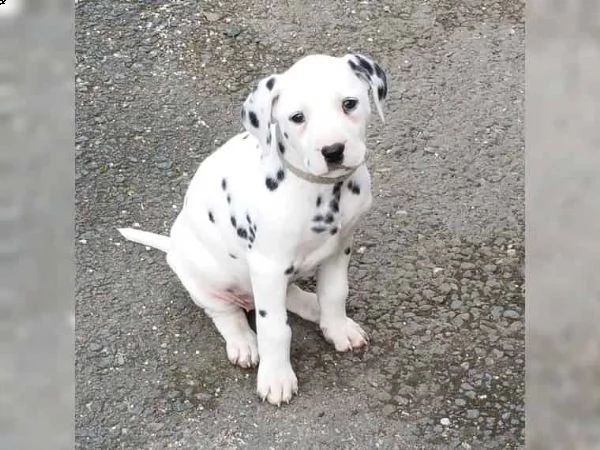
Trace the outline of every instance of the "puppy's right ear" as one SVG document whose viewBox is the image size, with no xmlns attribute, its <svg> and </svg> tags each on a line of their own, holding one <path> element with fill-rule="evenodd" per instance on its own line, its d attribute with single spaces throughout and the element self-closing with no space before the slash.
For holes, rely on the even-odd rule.
<svg viewBox="0 0 600 450">
<path fill-rule="evenodd" d="M 271 133 L 272 113 L 273 106 L 279 94 L 279 88 L 281 75 L 273 75 L 259 80 L 257 85 L 244 102 L 241 113 L 242 118 L 242 122 L 246 130 L 258 139 L 263 150 L 266 151 L 270 148 L 272 139 Z"/>
</svg>

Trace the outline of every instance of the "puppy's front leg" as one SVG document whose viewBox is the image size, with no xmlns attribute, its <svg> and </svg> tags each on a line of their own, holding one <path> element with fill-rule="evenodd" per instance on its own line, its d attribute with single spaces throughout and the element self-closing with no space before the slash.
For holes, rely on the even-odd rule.
<svg viewBox="0 0 600 450">
<path fill-rule="evenodd" d="M 366 332 L 355 322 L 346 316 L 346 301 L 348 294 L 348 268 L 350 256 L 350 249 L 349 244 L 322 263 L 317 273 L 317 295 L 321 309 L 320 326 L 325 337 L 329 342 L 333 343 L 337 351 L 347 351 L 366 345 L 368 340 Z"/>
<path fill-rule="evenodd" d="M 297 379 L 291 365 L 290 358 L 291 329 L 287 322 L 286 297 L 288 278 L 285 273 L 285 268 L 273 267 L 264 263 L 251 264 L 251 276 L 256 312 L 256 323 L 259 357 L 260 359 L 257 378 L 257 392 L 262 399 L 279 406 L 283 402 L 289 402 L 293 394 L 297 392 Z"/>
</svg>

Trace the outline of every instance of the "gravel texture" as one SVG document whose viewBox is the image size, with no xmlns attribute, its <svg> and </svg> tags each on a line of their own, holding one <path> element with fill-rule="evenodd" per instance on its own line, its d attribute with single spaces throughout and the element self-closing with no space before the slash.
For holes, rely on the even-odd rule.
<svg viewBox="0 0 600 450">
<path fill-rule="evenodd" d="M 524 444 L 524 135 L 524 3 L 514 0 L 366 2 L 334 1 L 325 3 L 177 1 L 113 2 L 101 0 L 76 3 L 76 122 L 77 387 L 76 434 L 78 448 L 283 448 L 293 444 L 305 448 L 521 448 Z M 359 231 L 351 265 L 349 313 L 369 331 L 373 342 L 366 352 L 338 355 L 315 327 L 294 317 L 292 355 L 301 393 L 290 405 L 278 409 L 259 402 L 255 394 L 255 373 L 230 366 L 220 337 L 203 312 L 194 306 L 158 251 L 122 241 L 115 228 L 139 223 L 144 229 L 166 232 L 175 217 L 192 174 L 203 158 L 240 129 L 239 106 L 256 78 L 283 69 L 305 54 L 322 52 L 341 56 L 350 50 L 372 55 L 387 71 L 390 88 L 385 127 L 375 117 L 369 133 L 374 205 Z"/>
</svg>

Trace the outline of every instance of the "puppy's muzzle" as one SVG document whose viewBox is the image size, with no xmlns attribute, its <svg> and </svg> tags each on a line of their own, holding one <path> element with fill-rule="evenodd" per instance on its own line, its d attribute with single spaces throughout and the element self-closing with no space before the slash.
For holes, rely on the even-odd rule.
<svg viewBox="0 0 600 450">
<path fill-rule="evenodd" d="M 331 145 L 323 147 L 321 150 L 321 152 L 327 164 L 336 166 L 342 164 L 344 158 L 344 154 L 345 146 L 343 143 L 336 143 Z"/>
</svg>

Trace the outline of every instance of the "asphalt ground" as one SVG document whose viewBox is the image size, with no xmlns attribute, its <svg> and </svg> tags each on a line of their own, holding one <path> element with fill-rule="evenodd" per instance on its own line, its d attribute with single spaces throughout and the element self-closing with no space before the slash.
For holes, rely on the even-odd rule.
<svg viewBox="0 0 600 450">
<path fill-rule="evenodd" d="M 522 448 L 524 441 L 524 10 L 522 1 L 295 2 L 204 1 L 140 2 L 79 1 L 76 6 L 76 384 L 76 439 L 78 448 L 283 448 L 294 445 L 304 448 Z M 349 314 L 367 329 L 373 341 L 366 352 L 337 354 L 314 325 L 293 318 L 292 361 L 299 380 L 300 395 L 281 409 L 260 402 L 255 395 L 256 371 L 234 368 L 226 359 L 224 343 L 202 311 L 193 304 L 160 253 L 122 240 L 115 228 L 139 223 L 143 229 L 166 233 L 176 215 L 191 176 L 202 159 L 240 129 L 239 108 L 252 83 L 310 53 L 344 54 L 353 50 L 372 56 L 387 72 L 389 87 L 385 126 L 374 117 L 369 136 L 374 202 L 358 233 L 350 271 Z"/>
</svg>

